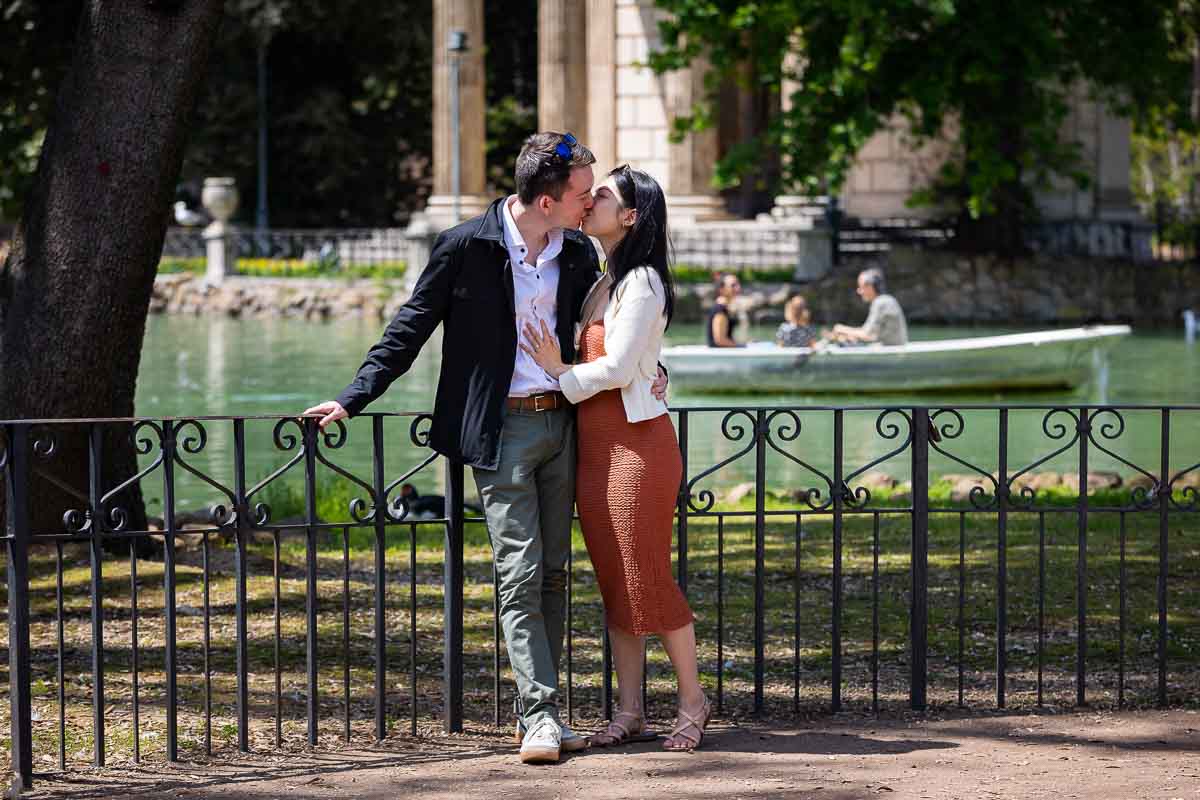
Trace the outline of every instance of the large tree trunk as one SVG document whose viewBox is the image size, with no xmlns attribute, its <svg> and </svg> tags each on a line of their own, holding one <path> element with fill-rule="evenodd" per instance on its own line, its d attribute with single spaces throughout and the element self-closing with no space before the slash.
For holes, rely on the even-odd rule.
<svg viewBox="0 0 1200 800">
<path fill-rule="evenodd" d="M 31 191 L 0 278 L 0 419 L 77 418 L 131 416 L 146 316 L 192 112 L 223 7 L 223 0 L 87 0 L 82 11 L 71 65 L 61 85 Z M 79 430 L 58 435 L 58 450 L 41 468 L 86 494 L 89 457 L 86 436 Z M 105 430 L 103 486 L 107 492 L 136 471 L 136 454 L 126 428 Z M 30 507 L 36 530 L 62 530 L 64 510 L 84 506 L 42 479 L 34 483 Z M 139 490 L 114 501 L 129 513 L 128 530 L 144 529 L 146 515 Z"/>
</svg>

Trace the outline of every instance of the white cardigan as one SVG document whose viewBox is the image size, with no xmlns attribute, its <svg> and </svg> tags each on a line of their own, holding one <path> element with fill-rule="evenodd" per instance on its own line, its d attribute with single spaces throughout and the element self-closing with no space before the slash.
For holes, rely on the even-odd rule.
<svg viewBox="0 0 1200 800">
<path fill-rule="evenodd" d="M 559 378 L 560 388 L 570 402 L 577 404 L 602 391 L 620 388 L 627 419 L 631 423 L 645 421 L 667 413 L 667 405 L 653 396 L 651 386 L 656 377 L 667 319 L 665 313 L 665 291 L 660 277 L 654 269 L 642 266 L 628 273 L 613 297 L 608 299 L 608 275 L 602 276 L 592 291 L 601 293 L 608 306 L 604 310 L 604 339 L 605 355 L 593 361 L 574 365 Z M 585 301 L 585 308 L 593 299 L 590 295 Z M 586 326 L 590 320 L 586 316 L 581 324 Z"/>
</svg>

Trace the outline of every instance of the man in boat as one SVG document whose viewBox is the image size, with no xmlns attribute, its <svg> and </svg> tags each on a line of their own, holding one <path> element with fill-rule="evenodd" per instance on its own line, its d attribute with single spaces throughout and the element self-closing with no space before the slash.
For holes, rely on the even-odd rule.
<svg viewBox="0 0 1200 800">
<path fill-rule="evenodd" d="M 902 309 L 895 297 L 886 292 L 886 282 L 882 270 L 869 267 L 858 274 L 856 292 L 863 301 L 869 304 L 868 316 L 862 326 L 855 327 L 837 323 L 831 331 L 825 333 L 824 338 L 843 344 L 864 344 L 875 343 L 891 346 L 907 344 L 908 338 L 906 320 Z"/>
</svg>

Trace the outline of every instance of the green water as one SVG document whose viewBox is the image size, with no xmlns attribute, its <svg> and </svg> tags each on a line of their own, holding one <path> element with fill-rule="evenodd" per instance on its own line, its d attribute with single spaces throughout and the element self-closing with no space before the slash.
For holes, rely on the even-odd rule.
<svg viewBox="0 0 1200 800">
<path fill-rule="evenodd" d="M 285 415 L 334 396 L 351 379 L 362 358 L 382 330 L 381 323 L 347 320 L 320 323 L 291 320 L 239 320 L 212 317 L 152 316 L 148 323 L 135 404 L 138 416 Z M 797 406 L 1031 403 L 1048 406 L 1087 403 L 1138 404 L 1200 404 L 1200 343 L 1187 345 L 1181 331 L 1136 334 L 1123 340 L 1111 353 L 1106 386 L 1092 385 L 1070 392 L 1020 392 L 937 395 L 769 395 L 695 395 L 673 389 L 668 400 L 674 408 L 752 404 Z M 792 459 L 796 457 L 828 475 L 832 470 L 833 417 L 829 411 L 799 411 L 800 432 L 796 435 L 790 418 L 778 415 L 772 427 L 774 441 L 792 457 L 767 449 L 768 484 L 776 489 L 825 486 L 822 480 Z M 748 441 L 749 417 L 736 414 L 722 433 L 723 412 L 693 413 L 689 421 L 688 472 L 691 477 L 744 449 Z M 437 333 L 411 368 L 370 411 L 424 411 L 432 408 L 441 340 Z M 1097 443 L 1154 474 L 1160 462 L 1161 413 L 1152 410 L 1124 412 L 1124 431 L 1111 440 L 1096 432 Z M 896 414 L 880 419 L 879 411 L 847 411 L 843 423 L 847 473 L 888 452 L 904 439 L 887 439 L 888 423 L 908 424 Z M 1046 411 L 1013 411 L 1009 417 L 1009 468 L 1029 464 L 1068 442 L 1075 426 L 1064 413 L 1051 417 L 1047 423 L 1068 422 L 1071 430 L 1063 440 L 1049 439 L 1042 429 Z M 998 466 L 998 412 L 965 411 L 963 435 L 944 443 L 947 450 L 991 473 Z M 226 422 L 205 422 L 208 439 L 202 452 L 184 458 L 225 486 L 233 486 L 231 423 Z M 247 474 L 251 486 L 295 453 L 278 449 L 272 439 L 273 421 L 254 421 L 247 425 Z M 1200 462 L 1200 412 L 1178 411 L 1170 416 L 1170 463 L 1176 470 Z M 344 448 L 326 453 L 332 461 L 371 482 L 370 425 L 355 420 Z M 423 456 L 409 441 L 409 420 L 389 420 L 385 426 L 387 477 L 396 477 Z M 753 479 L 755 452 L 751 451 L 697 484 L 696 489 L 725 487 Z M 911 330 L 914 340 L 1013 332 L 996 328 L 917 328 Z M 213 492 L 197 479 L 184 476 L 179 487 L 182 506 L 212 503 Z M 1089 467 L 1133 474 L 1137 470 L 1089 445 Z M 668 333 L 668 345 L 703 341 L 701 325 L 677 325 Z M 1039 469 L 1078 470 L 1079 448 L 1075 445 Z M 903 480 L 909 475 L 907 452 L 878 467 Z M 963 472 L 969 470 L 936 452 L 931 455 L 931 472 Z M 415 481 L 428 492 L 441 485 L 440 471 L 428 468 Z M 770 339 L 772 328 L 751 329 L 750 338 Z M 1113 423 L 1108 432 L 1116 433 L 1116 417 L 1106 416 L 1095 421 Z M 738 425 L 748 434 L 738 440 Z"/>
</svg>

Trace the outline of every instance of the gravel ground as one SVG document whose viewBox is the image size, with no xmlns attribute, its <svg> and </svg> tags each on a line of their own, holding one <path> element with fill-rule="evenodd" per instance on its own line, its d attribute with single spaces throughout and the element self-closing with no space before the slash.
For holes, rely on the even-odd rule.
<svg viewBox="0 0 1200 800">
<path fill-rule="evenodd" d="M 518 764 L 515 746 L 496 731 L 389 740 L 384 746 L 248 755 L 199 763 L 123 765 L 65 775 L 39 775 L 30 798 L 93 800 L 122 797 L 157 798 L 407 798 L 585 798 L 603 800 L 642 797 L 728 800 L 773 797 L 849 800 L 853 798 L 1051 798 L 1200 800 L 1200 712 L 1183 710 L 1116 713 L 1081 710 L 1075 712 L 867 717 L 843 714 L 790 724 L 714 722 L 703 750 L 690 754 L 663 753 L 655 743 L 620 749 L 593 749 L 566 758 L 557 765 L 535 767 Z"/>
</svg>

